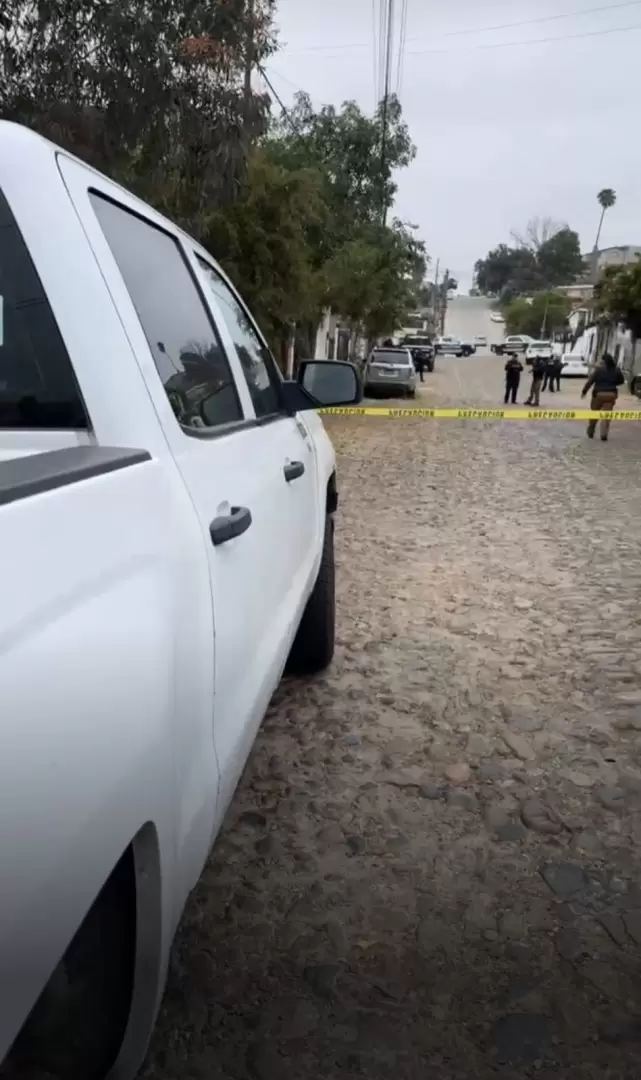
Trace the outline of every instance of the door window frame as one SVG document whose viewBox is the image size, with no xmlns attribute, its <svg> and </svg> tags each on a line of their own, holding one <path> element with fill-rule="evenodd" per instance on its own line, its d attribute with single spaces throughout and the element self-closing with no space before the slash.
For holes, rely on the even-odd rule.
<svg viewBox="0 0 641 1080">
<path fill-rule="evenodd" d="M 243 388 L 247 393 L 251 407 L 254 423 L 261 426 L 285 419 L 291 419 L 291 413 L 282 402 L 281 387 L 284 379 L 265 338 L 248 308 L 227 276 L 209 253 L 192 242 L 192 249 L 189 253 L 193 261 L 194 272 L 202 279 L 202 288 L 205 293 L 225 346 L 226 351 L 232 350 L 235 362 L 235 370 L 239 370 Z M 232 336 L 215 294 L 204 277 L 204 271 L 201 263 L 210 268 L 221 280 L 229 290 L 243 312 L 256 336 L 265 351 L 265 360 L 270 378 L 276 386 L 280 402 L 279 409 L 263 416 L 257 416 L 245 373 Z"/>
<path fill-rule="evenodd" d="M 221 331 L 222 316 L 212 310 L 207 292 L 194 268 L 184 236 L 168 219 L 163 218 L 144 204 L 142 211 L 138 203 L 128 205 L 128 199 L 116 197 L 93 183 L 87 186 L 88 202 L 117 273 L 121 280 L 132 314 L 141 330 L 162 396 L 166 399 L 169 410 L 179 431 L 190 438 L 205 440 L 240 431 L 255 425 L 257 419 L 249 414 L 253 409 L 249 392 L 245 393 L 246 381 L 241 371 L 239 378 L 238 363 L 235 349 L 231 350 L 225 336 Z M 229 369 L 240 408 L 241 416 L 237 419 L 207 428 L 189 428 L 181 424 L 174 411 L 157 368 L 151 347 L 131 293 L 92 202 L 92 196 L 105 200 L 126 214 L 132 214 L 149 227 L 162 233 L 174 243 L 203 306 L 203 310 Z"/>
</svg>

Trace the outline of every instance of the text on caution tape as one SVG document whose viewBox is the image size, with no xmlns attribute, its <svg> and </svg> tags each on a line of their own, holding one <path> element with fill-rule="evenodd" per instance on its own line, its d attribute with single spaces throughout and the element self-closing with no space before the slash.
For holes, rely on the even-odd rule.
<svg viewBox="0 0 641 1080">
<path fill-rule="evenodd" d="M 597 420 L 641 420 L 641 410 L 599 411 L 587 409 L 560 410 L 552 409 L 526 409 L 438 408 L 399 408 L 363 406 L 330 407 L 317 410 L 324 415 L 359 416 L 399 419 L 436 419 L 489 420 L 578 421 Z"/>
</svg>

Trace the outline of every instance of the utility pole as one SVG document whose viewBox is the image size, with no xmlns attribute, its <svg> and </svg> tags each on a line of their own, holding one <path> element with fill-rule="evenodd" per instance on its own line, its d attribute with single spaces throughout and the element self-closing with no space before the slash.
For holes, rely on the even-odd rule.
<svg viewBox="0 0 641 1080">
<path fill-rule="evenodd" d="M 437 258 L 435 273 L 434 289 L 432 299 L 433 317 L 434 329 L 437 333 L 438 323 L 438 285 L 439 273 L 440 259 Z"/>
<path fill-rule="evenodd" d="M 442 285 L 443 300 L 441 310 L 441 335 L 444 334 L 446 314 L 447 313 L 448 297 L 449 268 L 446 269 Z"/>
<path fill-rule="evenodd" d="M 393 41 L 394 0 L 386 0 L 387 7 L 386 22 L 386 39 L 385 58 L 384 91 L 382 113 L 381 151 L 380 169 L 381 191 L 381 211 L 382 223 L 385 228 L 387 217 L 387 209 L 385 185 L 385 172 L 387 161 L 388 112 L 391 80 Z"/>
</svg>

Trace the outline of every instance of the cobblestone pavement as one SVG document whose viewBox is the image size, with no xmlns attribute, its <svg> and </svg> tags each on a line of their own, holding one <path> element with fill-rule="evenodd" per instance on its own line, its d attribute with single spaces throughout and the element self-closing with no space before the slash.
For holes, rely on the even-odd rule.
<svg viewBox="0 0 641 1080">
<path fill-rule="evenodd" d="M 340 614 L 338 656 L 328 675 L 311 682 L 285 681 L 277 694 L 207 870 L 188 908 L 176 950 L 163 1013 L 145 1075 L 156 1080 L 346 1080 L 510 1078 L 638 1079 L 641 1071 L 641 640 L 640 430 L 632 423 L 614 425 L 609 443 L 587 441 L 583 423 L 509 423 L 332 418 L 329 425 L 339 454 L 341 506 L 337 524 Z M 500 398 L 501 363 L 478 358 L 442 361 L 418 402 L 479 404 Z M 565 386 L 558 405 L 579 396 Z"/>
</svg>

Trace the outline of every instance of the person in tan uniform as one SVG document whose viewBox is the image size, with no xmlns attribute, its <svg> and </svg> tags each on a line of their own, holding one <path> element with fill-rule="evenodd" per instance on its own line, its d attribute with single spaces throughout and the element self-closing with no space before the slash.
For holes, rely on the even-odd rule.
<svg viewBox="0 0 641 1080">
<path fill-rule="evenodd" d="M 604 353 L 601 365 L 594 370 L 588 379 L 582 391 L 582 398 L 586 396 L 589 390 L 592 390 L 591 409 L 597 411 L 613 411 L 618 395 L 618 389 L 624 382 L 624 377 L 611 354 Z M 601 440 L 607 442 L 611 420 L 605 418 L 600 421 L 601 429 Z M 596 430 L 597 419 L 588 421 L 587 433 L 589 438 L 593 438 Z"/>
</svg>

